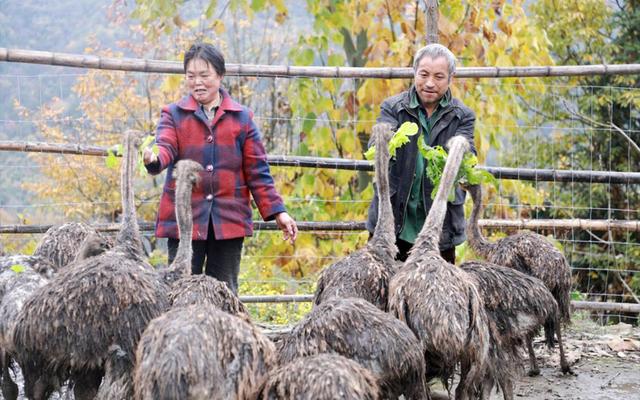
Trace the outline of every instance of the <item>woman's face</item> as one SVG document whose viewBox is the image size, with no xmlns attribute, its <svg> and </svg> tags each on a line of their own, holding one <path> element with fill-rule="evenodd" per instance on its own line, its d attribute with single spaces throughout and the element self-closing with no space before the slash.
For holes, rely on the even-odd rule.
<svg viewBox="0 0 640 400">
<path fill-rule="evenodd" d="M 206 107 L 209 107 L 218 100 L 220 86 L 223 77 L 217 74 L 215 70 L 206 60 L 195 58 L 188 62 L 186 72 L 186 79 L 189 90 L 195 99 Z"/>
</svg>

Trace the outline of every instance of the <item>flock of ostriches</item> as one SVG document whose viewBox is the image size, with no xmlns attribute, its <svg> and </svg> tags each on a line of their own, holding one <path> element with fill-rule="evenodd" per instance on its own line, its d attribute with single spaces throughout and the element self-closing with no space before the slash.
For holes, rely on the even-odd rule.
<svg viewBox="0 0 640 400">
<path fill-rule="evenodd" d="M 64 384 L 72 388 L 75 399 L 333 399 L 430 399 L 429 382 L 439 379 L 449 391 L 458 373 L 455 399 L 487 399 L 498 387 L 505 399 L 513 399 L 513 381 L 517 376 L 526 344 L 530 362 L 530 375 L 539 373 L 531 339 L 543 326 L 548 346 L 559 345 L 562 372 L 571 372 L 563 353 L 561 327 L 569 321 L 570 270 L 564 256 L 541 236 L 530 232 L 513 235 L 494 243 L 485 239 L 477 225 L 482 209 L 480 186 L 466 187 L 474 202 L 468 230 L 469 244 L 484 260 L 453 266 L 439 256 L 438 242 L 446 212 L 446 199 L 469 143 L 457 136 L 448 143 L 449 154 L 435 201 L 409 258 L 403 263 L 393 260 L 397 252 L 389 193 L 387 144 L 393 132 L 383 123 L 373 128 L 376 146 L 376 188 L 380 199 L 377 228 L 366 246 L 325 269 L 319 278 L 312 311 L 289 332 L 270 340 L 252 322 L 245 307 L 225 284 L 205 275 L 190 275 L 191 240 L 181 240 L 176 258 L 170 266 L 155 270 L 144 257 L 135 211 L 132 178 L 141 139 L 136 131 L 126 131 L 121 180 L 123 224 L 114 242 L 84 224 L 72 223 L 51 228 L 42 238 L 33 256 L 0 256 L 0 358 L 2 395 L 8 400 L 17 399 L 20 390 L 14 380 L 18 367 L 24 379 L 24 395 L 30 399 L 47 399 Z M 176 214 L 181 235 L 192 231 L 191 193 L 198 180 L 200 165 L 185 159 L 176 165 Z"/>
</svg>

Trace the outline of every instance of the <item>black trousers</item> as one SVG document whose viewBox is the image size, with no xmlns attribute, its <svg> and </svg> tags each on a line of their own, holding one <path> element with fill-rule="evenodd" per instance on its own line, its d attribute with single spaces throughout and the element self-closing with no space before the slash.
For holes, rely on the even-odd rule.
<svg viewBox="0 0 640 400">
<path fill-rule="evenodd" d="M 395 259 L 405 262 L 407 258 L 409 252 L 414 244 L 405 241 L 401 239 L 397 239 L 396 244 L 399 251 Z M 455 246 L 453 248 L 441 251 L 440 252 L 441 257 L 446 261 L 455 266 Z"/>
<path fill-rule="evenodd" d="M 202 274 L 204 266 L 204 271 L 207 275 L 215 278 L 222 282 L 226 282 L 230 289 L 237 295 L 239 269 L 244 237 L 224 240 L 216 240 L 211 222 L 210 221 L 208 229 L 207 240 L 196 240 L 192 241 L 193 250 L 192 265 L 192 274 Z M 179 243 L 179 239 L 169 238 L 167 243 L 168 249 L 168 257 L 169 265 L 175 258 Z"/>
</svg>

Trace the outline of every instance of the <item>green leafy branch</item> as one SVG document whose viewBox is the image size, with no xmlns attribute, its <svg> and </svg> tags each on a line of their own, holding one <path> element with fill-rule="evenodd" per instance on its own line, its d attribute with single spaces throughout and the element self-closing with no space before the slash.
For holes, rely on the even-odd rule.
<svg viewBox="0 0 640 400">
<path fill-rule="evenodd" d="M 418 124 L 411 122 L 404 122 L 398 129 L 394 134 L 390 140 L 388 146 L 390 155 L 394 157 L 397 149 L 401 147 L 410 141 L 409 137 L 414 135 L 418 133 Z M 372 145 L 365 153 L 364 155 L 367 160 L 373 160 L 375 156 L 375 145 Z"/>
<path fill-rule="evenodd" d="M 108 149 L 107 150 L 107 156 L 105 159 L 105 165 L 110 169 L 116 169 L 118 165 L 117 158 L 123 156 L 123 144 L 117 144 Z M 141 143 L 140 148 L 137 167 L 140 174 L 142 175 L 146 175 L 146 169 L 143 162 L 143 151 L 153 143 L 156 138 L 152 135 L 147 135 Z M 154 143 L 151 147 L 152 152 L 157 156 L 159 153 L 159 147 Z"/>
<path fill-rule="evenodd" d="M 475 168 L 479 162 L 475 154 L 469 153 L 465 153 L 459 170 L 456 176 L 453 187 L 448 196 L 448 201 L 453 201 L 455 197 L 455 187 L 461 182 L 469 185 L 490 184 L 497 186 L 497 180 L 492 174 L 485 170 Z M 431 147 L 426 145 L 423 138 L 421 136 L 418 141 L 418 147 L 420 152 L 427 162 L 426 173 L 427 176 L 434 186 L 430 197 L 434 200 L 438 188 L 447 158 L 447 152 L 440 146 Z"/>
<path fill-rule="evenodd" d="M 142 142 L 140 146 L 140 153 L 138 159 L 138 168 L 139 174 L 145 176 L 147 172 L 143 160 L 143 154 L 144 150 L 151 145 L 151 149 L 151 150 L 157 157 L 159 154 L 159 148 L 154 142 L 156 137 L 152 135 L 147 135 Z M 155 144 L 150 145 L 153 143 Z"/>
</svg>

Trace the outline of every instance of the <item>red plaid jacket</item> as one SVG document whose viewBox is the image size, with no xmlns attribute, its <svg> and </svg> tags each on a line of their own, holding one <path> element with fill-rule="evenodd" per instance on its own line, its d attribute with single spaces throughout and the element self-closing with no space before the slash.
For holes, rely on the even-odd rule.
<svg viewBox="0 0 640 400">
<path fill-rule="evenodd" d="M 208 223 L 212 220 L 215 239 L 228 239 L 249 236 L 253 234 L 252 213 L 250 203 L 251 194 L 263 219 L 270 220 L 285 209 L 282 199 L 276 191 L 266 158 L 265 150 L 260 138 L 260 133 L 252 118 L 253 114 L 249 109 L 235 102 L 225 90 L 221 89 L 222 101 L 212 121 L 208 121 L 198 102 L 189 94 L 179 101 L 163 107 L 156 133 L 156 143 L 159 149 L 158 162 L 147 166 L 148 173 L 155 175 L 168 168 L 165 183 L 160 201 L 155 232 L 157 237 L 179 238 L 175 212 L 175 181 L 173 177 L 173 166 L 179 159 L 191 159 L 202 164 L 205 170 L 201 174 L 200 184 L 194 190 L 192 196 L 193 220 L 193 240 L 206 240 L 208 230 Z"/>
</svg>

